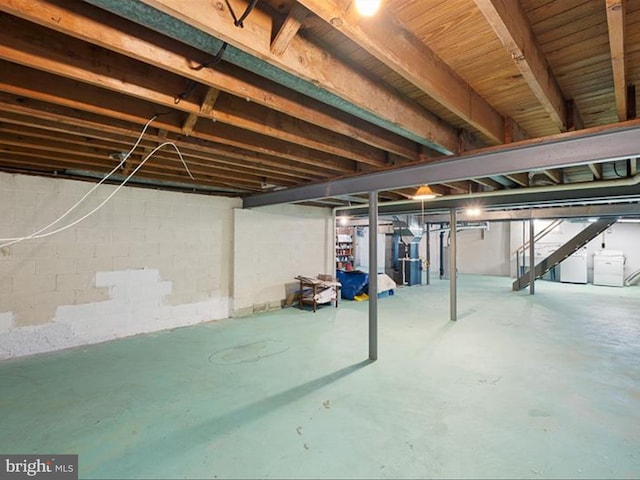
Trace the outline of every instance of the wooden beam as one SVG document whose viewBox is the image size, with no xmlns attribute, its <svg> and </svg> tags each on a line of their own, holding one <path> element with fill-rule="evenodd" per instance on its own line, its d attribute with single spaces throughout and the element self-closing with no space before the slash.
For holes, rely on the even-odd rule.
<svg viewBox="0 0 640 480">
<path fill-rule="evenodd" d="M 591 171 L 593 175 L 594 180 L 601 180 L 603 177 L 603 164 L 601 163 L 592 163 L 588 164 L 588 166 Z"/>
<path fill-rule="evenodd" d="M 65 143 L 70 146 L 68 152 L 75 153 L 72 146 L 78 146 L 82 149 L 88 148 L 101 149 L 105 151 L 128 151 L 132 142 L 125 143 L 104 141 L 89 137 L 85 131 L 84 134 L 54 132 L 10 124 L 0 123 L 0 132 L 9 135 L 9 144 L 14 144 L 25 147 L 36 148 L 41 140 L 43 145 L 47 142 Z M 290 172 L 252 166 L 240 165 L 236 162 L 225 161 L 203 153 L 180 146 L 180 151 L 189 165 L 199 167 L 202 173 L 214 174 L 216 172 L 231 172 L 248 176 L 249 178 L 256 175 L 269 181 L 282 182 L 279 184 L 300 184 L 303 180 L 298 176 Z M 178 160 L 173 150 L 162 150 L 157 153 L 155 158 Z M 152 149 L 149 143 L 140 144 L 144 151 L 143 159 Z M 129 174 L 135 162 L 127 162 L 127 168 L 123 170 L 124 175 Z M 14 142 L 17 137 L 23 141 Z"/>
<path fill-rule="evenodd" d="M 271 52 L 275 55 L 281 56 L 286 50 L 297 33 L 301 26 L 303 21 L 307 14 L 307 10 L 298 3 L 294 1 L 293 5 L 288 15 L 275 35 L 273 40 L 271 43 Z"/>
<path fill-rule="evenodd" d="M 47 104 L 23 97 L 18 99 L 0 92 L 0 118 L 14 123 L 48 129 L 55 132 L 67 132 L 112 141 L 117 138 L 130 146 L 139 136 L 140 125 L 133 125 L 118 119 L 106 118 L 93 114 L 52 104 Z M 334 174 L 331 170 L 314 165 L 310 166 L 288 159 L 217 143 L 192 136 L 187 138 L 174 134 L 168 134 L 167 138 L 180 146 L 184 146 L 195 149 L 205 154 L 227 159 L 234 164 L 241 162 L 245 164 L 272 167 L 294 173 L 302 177 L 306 175 L 309 179 L 327 178 Z M 155 135 L 152 129 L 147 131 L 145 138 L 156 142 L 160 139 L 160 135 Z"/>
<path fill-rule="evenodd" d="M 519 141 L 527 139 L 527 135 L 525 131 L 511 118 L 505 117 L 504 143 L 510 143 Z"/>
<path fill-rule="evenodd" d="M 69 155 L 59 155 L 36 151 L 14 152 L 8 151 L 0 146 L 0 168 L 11 169 L 18 171 L 27 171 L 37 169 L 38 172 L 45 172 L 52 173 L 67 169 L 86 170 L 98 173 L 108 173 L 114 166 L 105 167 L 104 163 L 88 162 L 87 159 L 70 157 Z M 238 187 L 231 183 L 213 176 L 198 179 L 196 184 L 187 176 L 161 171 L 152 165 L 148 168 L 146 164 L 134 178 L 141 178 L 177 182 L 185 184 L 220 187 L 220 188 L 231 189 L 238 193 L 261 192 L 260 186 L 253 184 L 243 187 Z M 75 176 L 71 173 L 67 173 L 71 177 Z"/>
<path fill-rule="evenodd" d="M 565 102 L 566 114 L 566 123 L 567 131 L 573 131 L 583 129 L 584 125 L 583 120 L 576 107 L 574 99 L 570 99 Z"/>
<path fill-rule="evenodd" d="M 473 181 L 479 184 L 489 188 L 492 190 L 499 190 L 504 188 L 503 185 L 496 181 L 490 178 L 486 177 L 482 178 L 475 178 L 470 180 Z"/>
<path fill-rule="evenodd" d="M 200 113 L 207 116 L 211 116 L 213 112 L 213 108 L 221 90 L 211 87 L 207 91 L 203 100 L 200 106 Z M 190 112 L 182 128 L 183 132 L 188 136 L 191 134 L 199 116 L 199 115 Z"/>
<path fill-rule="evenodd" d="M 71 44 L 59 34 L 34 26 L 27 28 L 22 20 L 12 20 L 0 15 L 0 43 L 6 47 L 0 50 L 0 58 L 75 80 L 110 89 L 115 92 L 140 98 L 167 107 L 202 116 L 199 103 L 191 98 L 179 98 L 179 92 L 188 91 L 190 87 L 174 75 L 147 67 L 141 69 L 138 63 L 102 50 L 78 43 Z M 385 166 L 385 155 L 383 151 L 347 137 L 341 136 L 289 116 L 232 96 L 218 100 L 214 118 L 218 121 L 261 134 L 374 166 Z M 66 54 L 70 47 L 74 52 L 73 57 Z"/>
<path fill-rule="evenodd" d="M 194 127 L 199 117 L 198 115 L 193 113 L 189 113 L 182 127 L 182 131 L 185 135 L 189 136 L 193 130 Z"/>
<path fill-rule="evenodd" d="M 560 168 L 556 169 L 547 169 L 542 172 L 552 181 L 557 184 L 561 184 L 564 183 L 564 179 L 563 170 Z"/>
<path fill-rule="evenodd" d="M 509 174 L 505 174 L 504 176 L 515 183 L 522 187 L 528 187 L 529 185 L 529 181 L 528 174 L 526 173 L 513 173 Z"/>
<path fill-rule="evenodd" d="M 629 84 L 627 87 L 627 120 L 634 119 L 637 117 L 636 100 L 636 86 L 633 84 Z"/>
<path fill-rule="evenodd" d="M 0 90 L 22 97 L 26 97 L 82 110 L 116 119 L 120 119 L 143 125 L 153 116 L 158 113 L 157 106 L 128 97 L 120 97 L 115 104 L 113 98 L 107 91 L 88 85 L 57 78 L 43 72 L 39 72 L 0 61 L 0 70 L 4 73 L 0 77 Z M 206 122 L 198 129 L 198 137 L 207 140 L 244 149 L 290 159 L 302 164 L 312 165 L 319 168 L 344 173 L 356 172 L 355 163 L 328 153 L 283 141 L 276 138 L 259 135 L 227 125 Z M 182 121 L 177 112 L 156 118 L 154 124 L 175 133 L 181 133 Z M 47 85 L 47 92 L 39 90 L 37 85 Z"/>
<path fill-rule="evenodd" d="M 476 128 L 494 144 L 501 144 L 504 139 L 504 118 L 427 46 L 404 28 L 391 16 L 390 12 L 380 12 L 372 18 L 364 19 L 354 8 L 344 9 L 337 0 L 298 0 L 303 5 L 341 32 L 376 58 L 469 124 Z"/>
<path fill-rule="evenodd" d="M 229 12 L 224 2 L 217 2 L 213 9 L 210 0 L 194 0 L 187 2 L 180 0 L 144 0 L 144 3 L 199 30 L 284 71 L 294 75 L 301 82 L 305 82 L 330 95 L 334 95 L 344 100 L 343 107 L 398 133 L 447 153 L 457 152 L 457 131 L 414 102 L 405 99 L 389 87 L 370 77 L 328 52 L 300 36 L 294 37 L 284 55 L 278 56 L 270 52 L 271 36 L 274 22 L 270 15 L 255 8 L 242 30 L 236 27 L 229 20 Z M 247 3 L 239 0 L 228 0 L 235 11 L 242 11 Z"/>
<path fill-rule="evenodd" d="M 357 139 L 368 144 L 413 160 L 416 158 L 416 146 L 414 142 L 306 96 L 245 70 L 223 62 L 216 65 L 215 71 L 205 68 L 197 70 L 193 67 L 211 59 L 201 51 L 139 26 L 82 2 L 66 2 L 58 4 L 44 0 L 7 0 L 0 3 L 0 9 L 35 23 L 157 67 L 197 82 L 243 98 L 333 131 Z"/>
<path fill-rule="evenodd" d="M 107 149 L 88 146 L 84 147 L 75 144 L 71 144 L 54 139 L 49 140 L 40 138 L 35 140 L 25 136 L 3 133 L 2 151 L 10 151 L 16 154 L 30 155 L 36 152 L 41 158 L 45 158 L 49 155 L 53 158 L 79 158 L 90 159 L 101 164 L 106 164 L 112 169 L 118 161 L 109 158 Z M 189 169 L 196 178 L 195 183 L 202 176 L 214 176 L 227 181 L 232 185 L 241 186 L 260 185 L 264 180 L 265 176 L 255 172 L 233 170 L 222 168 L 213 168 L 205 162 L 195 160 L 191 158 L 185 158 Z M 159 152 L 146 162 L 141 171 L 152 165 L 157 169 L 167 170 L 177 175 L 189 178 L 185 169 L 178 157 L 172 151 L 168 150 Z M 292 179 L 278 178 L 277 183 L 283 186 L 292 186 L 300 183 Z M 131 170 L 124 174 L 130 174 Z"/>
<path fill-rule="evenodd" d="M 564 99 L 556 79 L 553 75 L 544 54 L 528 21 L 519 1 L 499 0 L 475 0 L 476 4 L 489 23 L 492 28 L 513 59 L 518 69 L 536 97 L 559 130 L 567 131 L 565 120 L 566 116 Z"/>
<path fill-rule="evenodd" d="M 471 193 L 472 191 L 472 183 L 468 181 L 453 181 L 440 184 L 448 187 L 454 190 L 457 190 L 466 193 Z"/>
<path fill-rule="evenodd" d="M 619 121 L 623 121 L 627 120 L 627 98 L 624 43 L 625 37 L 625 5 L 624 0 L 606 0 L 606 9 L 610 49 L 613 74 L 616 109 Z"/>
<path fill-rule="evenodd" d="M 212 115 L 215 104 L 220 92 L 217 88 L 210 87 L 207 92 L 200 107 L 200 111 L 203 115 L 208 116 Z"/>
</svg>

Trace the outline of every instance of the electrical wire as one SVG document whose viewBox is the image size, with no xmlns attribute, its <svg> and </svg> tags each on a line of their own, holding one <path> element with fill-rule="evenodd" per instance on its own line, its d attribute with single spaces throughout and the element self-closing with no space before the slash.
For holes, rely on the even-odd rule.
<svg viewBox="0 0 640 480">
<path fill-rule="evenodd" d="M 172 142 L 164 142 L 152 150 L 143 160 L 126 178 L 119 186 L 96 207 L 92 210 L 78 219 L 69 224 L 52 231 L 35 235 L 11 239 L 0 239 L 0 241 L 12 240 L 7 243 L 0 245 L 0 249 L 20 242 L 25 240 L 34 239 L 39 239 L 48 237 L 66 230 L 78 224 L 102 208 L 119 190 L 125 186 L 128 182 L 137 172 L 157 151 L 165 146 L 172 146 L 178 154 L 190 177 L 195 180 L 188 168 L 178 147 Z"/>
<path fill-rule="evenodd" d="M 206 68 L 212 68 L 216 66 L 222 59 L 228 45 L 225 41 L 211 62 L 206 62 L 199 65 L 195 67 L 190 67 L 190 69 L 195 71 L 199 71 Z M 174 98 L 174 102 L 177 106 L 182 100 L 186 100 L 191 94 L 194 90 L 198 84 L 195 81 L 191 80 L 187 85 L 186 89 L 181 93 L 177 94 Z"/>
<path fill-rule="evenodd" d="M 623 178 L 627 176 L 625 175 L 620 175 L 617 169 L 617 166 L 615 161 L 613 162 L 612 163 L 615 174 L 620 178 Z"/>
<path fill-rule="evenodd" d="M 133 146 L 122 159 L 119 164 L 111 170 L 108 174 L 89 190 L 86 194 L 64 213 L 52 222 L 29 235 L 25 237 L 7 238 L 1 238 L 0 241 L 9 243 L 0 245 L 0 248 L 14 244 L 25 239 L 35 238 L 35 237 L 58 223 L 65 218 L 71 213 L 92 193 L 113 174 L 121 168 L 133 152 L 138 146 L 151 123 L 157 118 L 156 114 L 147 121 Z"/>
<path fill-rule="evenodd" d="M 4 238 L 0 239 L 0 242 L 6 242 L 0 245 L 1 249 L 27 240 L 45 238 L 66 230 L 78 224 L 103 207 L 137 172 L 158 150 L 165 146 L 172 146 L 176 151 L 190 178 L 195 180 L 186 163 L 178 147 L 172 142 L 165 142 L 153 149 L 142 161 L 106 199 L 95 208 L 88 213 L 71 223 L 52 231 L 46 233 L 42 233 L 58 223 L 69 215 L 73 211 L 94 191 L 121 167 L 139 144 L 151 122 L 156 118 L 155 114 L 145 125 L 135 144 L 116 167 L 91 189 L 78 201 L 62 215 L 46 226 L 27 236 L 22 237 Z"/>
<path fill-rule="evenodd" d="M 217 65 L 222 59 L 228 45 L 227 42 L 224 42 L 212 61 L 201 64 L 195 67 L 190 67 L 191 70 L 199 71 L 205 68 L 211 68 Z"/>
<path fill-rule="evenodd" d="M 179 104 L 182 100 L 186 100 L 191 94 L 194 90 L 196 88 L 197 84 L 196 82 L 191 80 L 187 85 L 186 89 L 181 93 L 180 93 L 174 97 L 174 104 Z"/>
<path fill-rule="evenodd" d="M 244 28 L 243 22 L 248 16 L 257 4 L 258 0 L 251 0 L 251 1 L 240 18 L 236 17 L 235 13 L 228 0 L 225 0 L 228 8 L 234 20 L 234 25 L 237 27 Z"/>
</svg>

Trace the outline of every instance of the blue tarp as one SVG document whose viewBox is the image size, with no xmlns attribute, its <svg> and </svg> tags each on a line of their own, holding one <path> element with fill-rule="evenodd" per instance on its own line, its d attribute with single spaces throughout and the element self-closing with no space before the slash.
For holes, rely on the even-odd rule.
<svg viewBox="0 0 640 480">
<path fill-rule="evenodd" d="M 353 300 L 355 296 L 360 295 L 368 290 L 368 274 L 360 271 L 351 271 L 349 272 L 341 270 L 337 270 L 337 278 L 341 285 L 341 297 L 344 299 Z"/>
</svg>

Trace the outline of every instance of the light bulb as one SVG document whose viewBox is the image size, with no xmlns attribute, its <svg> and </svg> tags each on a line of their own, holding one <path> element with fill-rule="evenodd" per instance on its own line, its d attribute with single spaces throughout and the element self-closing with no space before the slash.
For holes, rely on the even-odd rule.
<svg viewBox="0 0 640 480">
<path fill-rule="evenodd" d="M 361 15 L 366 16 L 371 16 L 375 14 L 378 10 L 381 4 L 381 0 L 355 0 L 356 9 Z"/>
</svg>

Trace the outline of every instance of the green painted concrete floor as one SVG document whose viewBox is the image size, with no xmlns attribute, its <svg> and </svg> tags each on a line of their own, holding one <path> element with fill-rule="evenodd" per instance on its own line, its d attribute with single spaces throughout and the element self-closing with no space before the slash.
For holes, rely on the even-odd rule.
<svg viewBox="0 0 640 480">
<path fill-rule="evenodd" d="M 81 478 L 640 478 L 640 287 L 614 288 L 537 282 L 537 295 L 511 292 L 509 278 L 463 276 L 460 281 L 459 322 L 448 320 L 448 281 L 437 281 L 432 286 L 397 289 L 396 295 L 380 299 L 379 361 L 367 363 L 367 302 L 343 302 L 338 309 L 326 306 L 315 313 L 292 309 L 189 327 L 50 354 L 0 363 L 0 453 L 78 453 Z"/>
</svg>

